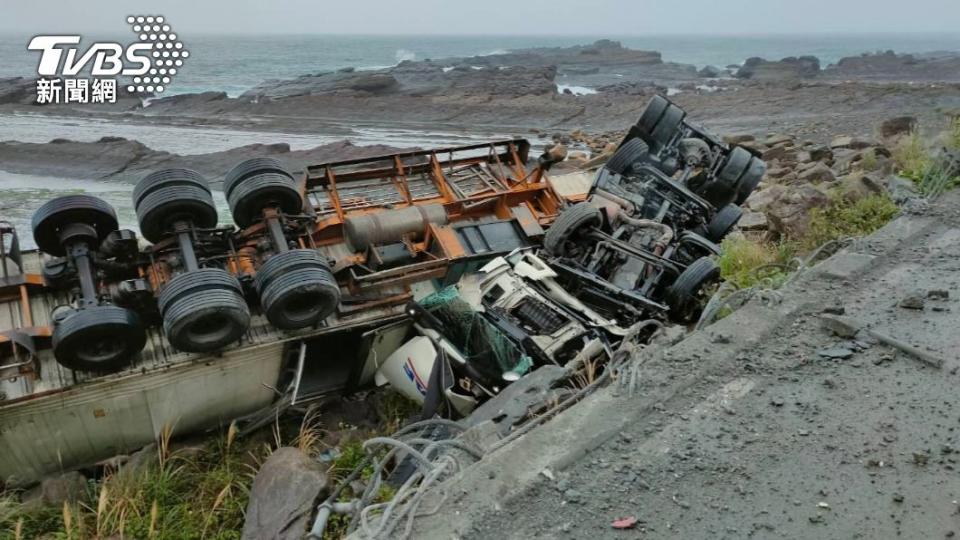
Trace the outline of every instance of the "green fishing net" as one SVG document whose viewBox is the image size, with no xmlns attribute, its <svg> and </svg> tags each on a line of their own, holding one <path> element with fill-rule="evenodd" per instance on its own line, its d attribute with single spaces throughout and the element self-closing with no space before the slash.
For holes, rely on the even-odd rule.
<svg viewBox="0 0 960 540">
<path fill-rule="evenodd" d="M 495 366 L 501 372 L 511 371 L 521 375 L 527 373 L 532 366 L 532 359 L 493 324 L 480 313 L 474 310 L 460 295 L 455 286 L 449 286 L 426 297 L 419 301 L 420 305 L 436 317 L 442 324 L 442 330 L 438 329 L 446 339 L 450 341 L 469 362 L 488 371 Z"/>
</svg>

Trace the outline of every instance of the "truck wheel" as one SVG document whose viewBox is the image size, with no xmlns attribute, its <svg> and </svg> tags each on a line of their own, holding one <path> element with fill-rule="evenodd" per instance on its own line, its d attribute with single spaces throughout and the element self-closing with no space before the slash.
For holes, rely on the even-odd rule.
<svg viewBox="0 0 960 540">
<path fill-rule="evenodd" d="M 177 349 L 186 352 L 212 352 L 239 340 L 248 328 L 250 319 L 249 309 L 241 294 L 241 286 L 234 276 L 221 269 L 208 268 L 175 276 L 161 291 L 158 300 L 168 341 Z"/>
<path fill-rule="evenodd" d="M 278 160 L 268 157 L 248 159 L 236 165 L 226 174 L 223 184 L 223 189 L 225 196 L 229 197 L 234 187 L 249 176 L 261 173 L 272 173 L 290 176 Z"/>
<path fill-rule="evenodd" d="M 131 361 L 143 348 L 146 342 L 146 333 L 138 315 L 134 311 L 111 305 L 103 305 L 76 310 L 56 325 L 52 337 L 53 352 L 58 363 L 72 370 L 97 373 L 110 373 L 118 371 L 129 365 Z"/>
<path fill-rule="evenodd" d="M 641 115 L 636 125 L 642 129 L 646 133 L 651 134 L 664 113 L 671 104 L 667 99 L 659 95 L 655 95 L 648 103 L 645 109 Z"/>
<path fill-rule="evenodd" d="M 634 138 L 625 142 L 613 155 L 605 165 L 606 169 L 617 174 L 623 174 L 629 170 L 632 165 L 646 158 L 649 154 L 649 147 L 641 138 Z"/>
<path fill-rule="evenodd" d="M 324 319 L 336 310 L 340 300 L 340 289 L 326 261 L 316 251 L 303 249 L 280 253 L 270 258 L 258 269 L 255 282 L 260 297 L 263 310 L 272 325 L 281 329 L 289 330 L 309 327 Z"/>
<path fill-rule="evenodd" d="M 686 114 L 683 110 L 675 105 L 670 104 L 660 119 L 651 133 L 651 139 L 655 146 L 662 147 L 668 145 L 677 133 Z"/>
<path fill-rule="evenodd" d="M 196 177 L 192 177 L 189 181 L 178 183 L 172 180 L 156 181 L 157 185 L 144 187 L 144 192 L 135 207 L 142 235 L 150 242 L 159 242 L 172 231 L 175 224 L 181 221 L 189 222 L 200 228 L 211 228 L 216 226 L 218 220 L 217 213 L 209 188 L 196 183 Z M 149 176 L 140 182 L 145 184 Z"/>
<path fill-rule="evenodd" d="M 133 193 L 133 198 L 134 206 L 137 207 L 145 196 L 161 188 L 172 186 L 196 186 L 210 192 L 208 183 L 204 177 L 195 171 L 188 169 L 176 168 L 157 171 L 148 175 L 138 182 L 134 188 Z"/>
<path fill-rule="evenodd" d="M 728 204 L 715 214 L 707 226 L 707 237 L 712 241 L 718 243 L 722 241 L 739 221 L 742 216 L 743 212 L 741 208 L 734 204 Z"/>
<path fill-rule="evenodd" d="M 766 171 L 766 164 L 759 158 L 753 157 L 751 164 L 740 180 L 740 184 L 735 202 L 738 206 L 744 204 L 749 197 L 753 192 L 761 181 Z"/>
<path fill-rule="evenodd" d="M 720 268 L 712 258 L 703 257 L 695 261 L 685 269 L 671 286 L 665 292 L 665 302 L 670 309 L 669 314 L 672 320 L 679 323 L 688 323 L 698 316 L 702 306 L 703 294 L 707 286 L 718 279 L 720 275 Z"/>
<path fill-rule="evenodd" d="M 261 217 L 263 208 L 272 206 L 287 214 L 298 214 L 303 212 L 303 200 L 292 176 L 286 173 L 280 173 L 265 171 L 254 171 L 232 184 L 230 192 L 227 197 L 233 218 L 235 223 L 243 229 L 253 224 Z"/>
<path fill-rule="evenodd" d="M 340 290 L 332 273 L 327 268 L 301 268 L 282 275 L 274 280 L 260 292 L 261 301 L 264 312 L 273 326 L 286 330 L 300 329 L 312 326 L 324 319 L 336 310 L 340 300 Z"/>
<path fill-rule="evenodd" d="M 66 256 L 65 249 L 60 239 L 60 233 L 64 227 L 73 224 L 86 225 L 91 228 L 87 240 L 92 248 L 96 249 L 107 235 L 118 228 L 118 222 L 115 210 L 107 203 L 99 198 L 83 194 L 58 197 L 49 201 L 35 212 L 32 219 L 32 227 L 35 243 L 41 251 L 54 256 Z"/>
<path fill-rule="evenodd" d="M 544 238 L 543 246 L 548 253 L 557 256 L 563 256 L 568 252 L 567 245 L 568 240 L 580 230 L 587 227 L 595 227 L 601 225 L 602 221 L 601 210 L 587 203 L 579 203 L 561 212 L 547 231 Z"/>
</svg>

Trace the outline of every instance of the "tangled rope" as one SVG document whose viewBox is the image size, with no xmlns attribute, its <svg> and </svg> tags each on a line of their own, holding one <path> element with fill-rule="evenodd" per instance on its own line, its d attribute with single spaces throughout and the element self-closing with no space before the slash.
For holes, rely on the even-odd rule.
<svg viewBox="0 0 960 540">
<path fill-rule="evenodd" d="M 396 432 L 391 437 L 373 437 L 362 444 L 366 456 L 319 507 L 309 538 L 322 539 L 330 513 L 350 514 L 349 532 L 358 532 L 363 538 L 374 539 L 410 538 L 415 518 L 436 513 L 448 497 L 445 489 L 441 487 L 436 491 L 437 502 L 430 508 L 422 509 L 423 500 L 430 489 L 463 469 L 462 459 L 479 460 L 483 455 L 481 451 L 458 437 L 465 427 L 453 421 L 444 419 L 429 419 L 412 424 Z M 382 488 L 387 465 L 393 462 L 410 464 L 414 470 L 388 502 L 374 503 Z M 372 469 L 370 480 L 358 498 L 345 503 L 336 501 L 348 485 L 359 477 L 368 467 Z M 440 439 L 444 431 L 454 436 Z M 397 530 L 402 523 L 402 530 Z"/>
</svg>

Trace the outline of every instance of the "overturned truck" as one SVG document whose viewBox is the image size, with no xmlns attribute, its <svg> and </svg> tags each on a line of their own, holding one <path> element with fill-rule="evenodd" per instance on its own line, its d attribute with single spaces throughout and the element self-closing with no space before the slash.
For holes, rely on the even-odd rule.
<svg viewBox="0 0 960 540">
<path fill-rule="evenodd" d="M 140 231 L 120 229 L 114 209 L 94 196 L 73 195 L 52 200 L 36 211 L 31 232 L 39 250 L 23 251 L 13 227 L 0 227 L 0 480 L 9 485 L 27 484 L 57 470 L 86 466 L 147 444 L 166 429 L 189 433 L 330 394 L 388 382 L 424 401 L 441 368 L 450 378 L 438 394 L 460 416 L 538 366 L 582 360 L 583 351 L 603 351 L 630 334 L 629 327 L 650 319 L 688 320 L 696 312 L 695 297 L 717 273 L 704 262 L 717 252 L 715 243 L 740 217 L 731 211 L 755 185 L 758 166 L 752 155 L 744 170 L 742 149 L 730 148 L 687 123 L 678 107 L 655 100 L 587 193 L 574 193 L 547 176 L 550 161 L 529 159 L 530 144 L 520 139 L 313 165 L 297 178 L 270 158 L 251 158 L 226 173 L 223 186 L 233 223 L 220 223 L 208 181 L 193 171 L 174 169 L 148 174 L 132 191 Z M 496 351 L 455 336 L 437 315 L 452 288 L 466 300 L 457 317 L 503 342 Z M 443 361 L 388 363 L 401 350 L 436 350 Z"/>
</svg>

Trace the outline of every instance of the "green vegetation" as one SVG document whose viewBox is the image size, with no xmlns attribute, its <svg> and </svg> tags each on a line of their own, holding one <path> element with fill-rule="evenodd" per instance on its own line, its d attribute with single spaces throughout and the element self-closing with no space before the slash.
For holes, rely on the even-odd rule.
<svg viewBox="0 0 960 540">
<path fill-rule="evenodd" d="M 739 288 L 747 288 L 763 284 L 770 288 L 776 288 L 788 277 L 785 270 L 786 254 L 781 245 L 768 242 L 753 241 L 741 236 L 732 236 L 725 239 L 721 245 L 722 253 L 718 261 L 721 271 L 721 277 L 726 281 L 734 284 Z"/>
<path fill-rule="evenodd" d="M 951 171 L 942 160 L 937 157 L 935 150 L 928 147 L 918 132 L 914 132 L 901 140 L 894 148 L 892 153 L 898 174 L 913 181 L 920 193 L 928 197 L 935 198 L 945 191 L 960 184 L 960 178 L 955 171 Z M 960 117 L 951 120 L 948 128 L 941 138 L 945 149 L 960 150 Z"/>
<path fill-rule="evenodd" d="M 829 205 L 822 208 L 816 208 L 811 211 L 811 222 L 807 233 L 803 238 L 795 240 L 799 247 L 798 252 L 805 253 L 813 250 L 827 242 L 848 237 L 855 237 L 867 235 L 877 230 L 896 216 L 899 209 L 886 194 L 869 196 L 852 203 L 840 197 L 832 197 Z"/>
<path fill-rule="evenodd" d="M 887 195 L 872 195 L 852 203 L 839 196 L 831 197 L 829 206 L 812 210 L 810 224 L 807 232 L 802 238 L 784 238 L 777 242 L 752 240 L 741 236 L 730 236 L 721 245 L 722 253 L 718 261 L 723 279 L 739 288 L 755 287 L 778 288 L 785 282 L 792 268 L 791 261 L 797 257 L 803 257 L 829 241 L 867 235 L 877 230 L 896 216 L 899 210 Z"/>
<path fill-rule="evenodd" d="M 930 166 L 932 160 L 930 155 L 925 147 L 923 140 L 918 132 L 914 132 L 909 135 L 902 138 L 894 147 L 892 151 L 892 155 L 898 174 L 915 182 L 919 182 L 923 177 Z"/>
<path fill-rule="evenodd" d="M 105 471 L 101 478 L 90 481 L 89 495 L 84 502 L 59 507 L 21 504 L 17 493 L 0 494 L 0 539 L 31 539 L 81 540 L 97 538 L 128 538 L 157 540 L 204 539 L 229 540 L 240 538 L 250 489 L 256 472 L 269 455 L 279 446 L 295 446 L 311 456 L 319 456 L 326 448 L 321 416 L 314 411 L 301 420 L 278 423 L 240 440 L 234 424 L 224 434 L 208 441 L 204 446 L 172 449 L 170 428 L 159 439 L 154 459 L 137 466 Z M 379 401 L 377 426 L 367 431 L 341 425 L 337 427 L 349 434 L 348 440 L 341 442 L 340 453 L 332 462 L 329 473 L 333 479 L 344 479 L 364 458 L 361 441 L 372 436 L 392 433 L 416 406 L 392 391 Z M 346 520 L 334 515 L 327 537 L 338 538 L 345 533 Z M 379 500 L 388 500 L 392 495 L 390 488 L 382 488 Z M 362 476 L 369 478 L 372 468 Z"/>
</svg>

